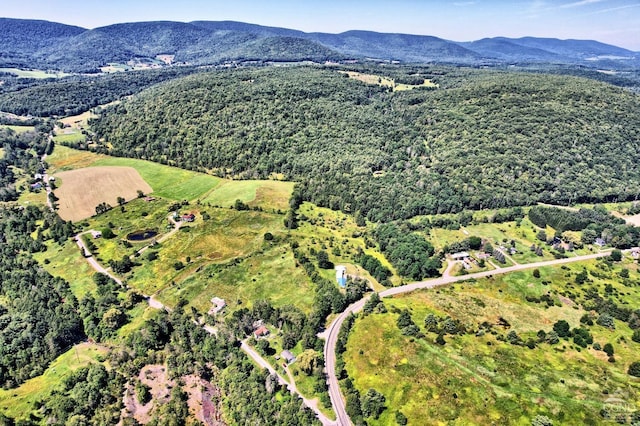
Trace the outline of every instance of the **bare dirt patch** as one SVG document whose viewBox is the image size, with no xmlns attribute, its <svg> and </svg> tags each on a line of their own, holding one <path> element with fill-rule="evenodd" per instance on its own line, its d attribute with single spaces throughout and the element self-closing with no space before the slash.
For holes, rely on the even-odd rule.
<svg viewBox="0 0 640 426">
<path fill-rule="evenodd" d="M 148 423 L 151 419 L 151 412 L 154 406 L 168 402 L 170 398 L 171 389 L 175 386 L 175 382 L 168 379 L 166 368 L 161 365 L 148 365 L 143 367 L 138 376 L 139 380 L 150 388 L 151 399 L 147 404 L 143 405 L 139 402 L 133 386 L 130 383 L 125 390 L 124 401 L 123 417 L 134 417 L 139 423 L 144 424 Z"/>
<path fill-rule="evenodd" d="M 209 382 L 195 375 L 190 375 L 182 377 L 185 383 L 184 390 L 189 395 L 188 404 L 190 412 L 197 420 L 208 426 L 220 426 L 225 424 L 222 420 L 221 412 L 217 408 L 213 401 L 220 399 L 219 389 L 215 387 Z"/>
<path fill-rule="evenodd" d="M 128 201 L 137 197 L 137 191 L 141 190 L 146 194 L 152 192 L 152 188 L 143 180 L 138 171 L 130 167 L 92 167 L 62 172 L 54 175 L 64 183 L 54 192 L 59 199 L 59 215 L 66 220 L 77 221 L 88 218 L 95 214 L 95 207 L 104 202 L 117 207 L 117 197 L 123 197 Z"/>
<path fill-rule="evenodd" d="M 144 384 L 150 388 L 151 399 L 147 404 L 143 405 L 139 402 L 133 384 L 128 384 L 125 390 L 123 399 L 124 405 L 122 412 L 122 418 L 134 418 L 141 424 L 146 424 L 151 421 L 154 409 L 170 401 L 171 397 L 171 390 L 177 385 L 176 381 L 169 379 L 166 367 L 162 365 L 146 365 L 141 370 L 137 378 Z M 188 395 L 188 402 L 190 417 L 195 419 L 207 426 L 222 426 L 226 424 L 222 421 L 221 413 L 216 404 L 220 399 L 220 390 L 209 382 L 196 375 L 188 375 L 181 378 L 180 382 L 185 384 L 181 387 Z"/>
</svg>

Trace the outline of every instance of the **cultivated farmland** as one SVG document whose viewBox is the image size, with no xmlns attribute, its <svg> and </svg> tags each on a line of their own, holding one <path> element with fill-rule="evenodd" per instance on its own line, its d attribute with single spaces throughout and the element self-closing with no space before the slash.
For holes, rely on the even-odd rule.
<svg viewBox="0 0 640 426">
<path fill-rule="evenodd" d="M 117 198 L 122 197 L 128 200 L 136 198 L 138 190 L 148 193 L 153 189 L 146 183 L 135 169 L 128 167 L 93 167 L 89 168 L 62 172 L 55 177 L 62 179 L 64 183 L 60 188 L 56 190 L 56 195 L 59 199 L 59 215 L 66 220 L 78 221 L 90 217 L 96 213 L 95 208 L 98 204 L 105 202 L 112 205 L 117 205 Z"/>
</svg>

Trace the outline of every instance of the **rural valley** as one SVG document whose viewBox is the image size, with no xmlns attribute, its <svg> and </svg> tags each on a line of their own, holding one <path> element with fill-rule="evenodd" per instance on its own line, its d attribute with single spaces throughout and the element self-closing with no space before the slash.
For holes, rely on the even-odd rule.
<svg viewBox="0 0 640 426">
<path fill-rule="evenodd" d="M 640 424 L 640 53 L 596 42 L 526 38 L 456 43 L 434 37 L 360 32 L 337 34 L 311 33 L 232 22 L 156 22 L 121 24 L 89 30 L 50 22 L 1 18 L 0 63 L 0 425 L 559 425 Z"/>
</svg>

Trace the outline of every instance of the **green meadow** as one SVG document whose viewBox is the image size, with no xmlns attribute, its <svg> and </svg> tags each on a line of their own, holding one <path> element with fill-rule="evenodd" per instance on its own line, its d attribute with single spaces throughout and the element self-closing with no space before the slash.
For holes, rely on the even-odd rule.
<svg viewBox="0 0 640 426">
<path fill-rule="evenodd" d="M 0 129 L 2 128 L 6 128 L 10 129 L 19 134 L 24 133 L 35 130 L 34 126 L 30 126 L 10 125 L 0 125 Z"/>
<path fill-rule="evenodd" d="M 46 79 L 53 78 L 60 78 L 65 77 L 71 75 L 71 74 L 61 72 L 57 71 L 56 72 L 52 72 L 41 70 L 26 70 L 15 68 L 0 68 L 0 72 L 10 73 L 15 75 L 20 78 Z"/>
</svg>

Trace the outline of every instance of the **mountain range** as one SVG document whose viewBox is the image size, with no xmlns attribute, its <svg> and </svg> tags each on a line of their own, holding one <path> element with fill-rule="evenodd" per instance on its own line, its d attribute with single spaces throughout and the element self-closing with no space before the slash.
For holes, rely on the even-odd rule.
<svg viewBox="0 0 640 426">
<path fill-rule="evenodd" d="M 498 37 L 469 42 L 455 42 L 431 36 L 382 33 L 367 31 L 348 31 L 340 34 L 310 33 L 284 28 L 270 27 L 231 21 L 196 21 L 188 23 L 165 21 L 125 23 L 90 29 L 46 21 L 0 18 L 0 67 L 38 68 L 71 71 L 92 72 L 109 63 L 144 62 L 156 62 L 159 55 L 164 55 L 173 62 L 199 65 L 249 61 L 339 61 L 368 59 L 409 63 L 441 63 L 466 65 L 543 64 L 577 65 L 601 69 L 627 70 L 640 68 L 640 53 L 591 40 L 567 40 L 527 37 L 517 39 Z"/>
</svg>

